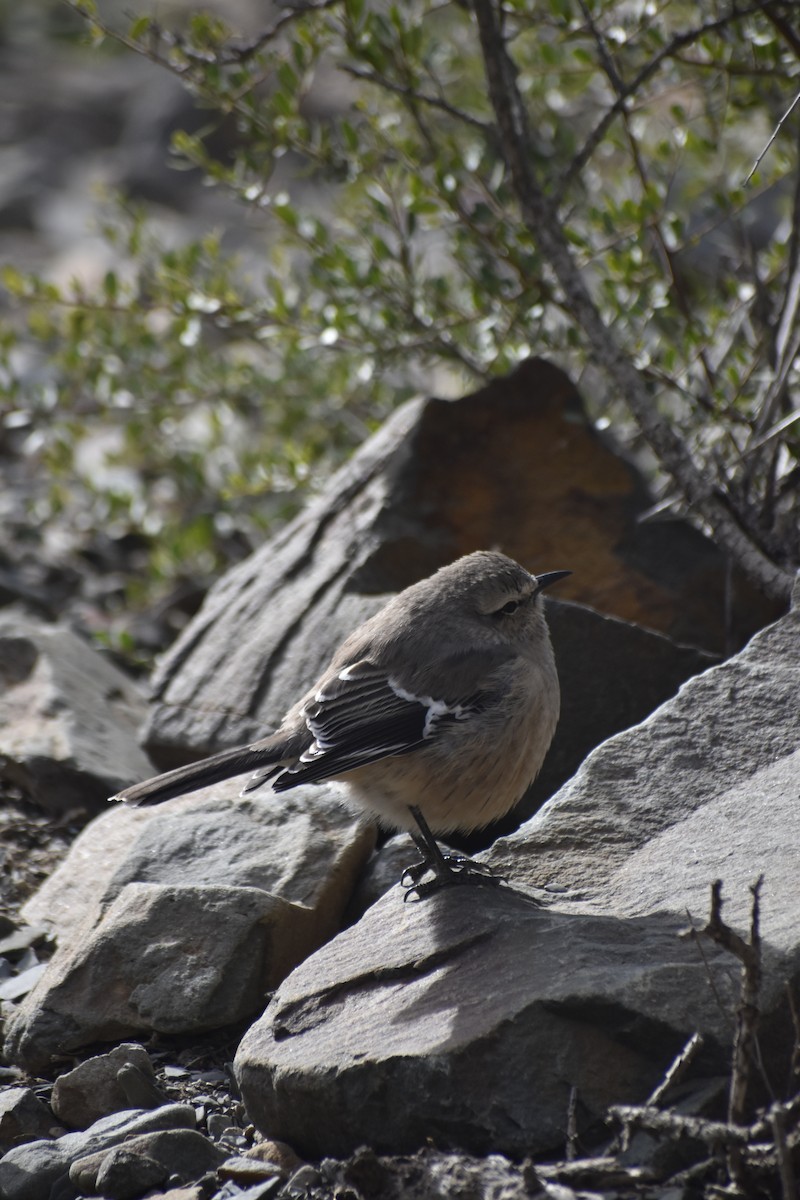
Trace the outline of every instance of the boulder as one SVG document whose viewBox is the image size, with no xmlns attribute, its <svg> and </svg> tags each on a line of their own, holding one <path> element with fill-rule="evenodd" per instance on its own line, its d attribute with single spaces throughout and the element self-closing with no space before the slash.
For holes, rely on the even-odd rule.
<svg viewBox="0 0 800 1200">
<path fill-rule="evenodd" d="M 571 1087 L 577 1087 L 583 1124 L 603 1114 L 608 1104 L 645 1096 L 684 1040 L 688 994 L 692 996 L 692 1022 L 720 1042 L 728 1028 L 708 983 L 708 972 L 727 1004 L 736 1002 L 728 963 L 721 951 L 706 951 L 707 966 L 693 945 L 676 940 L 677 924 L 656 917 L 632 919 L 567 914 L 555 906 L 545 910 L 511 887 L 450 889 L 419 903 L 404 903 L 399 888 L 389 893 L 356 924 L 300 966 L 282 985 L 263 1016 L 246 1034 L 236 1054 L 235 1070 L 249 1118 L 269 1136 L 284 1139 L 307 1157 L 345 1156 L 364 1143 L 381 1152 L 408 1152 L 431 1141 L 441 1148 L 521 1155 L 553 1151 L 561 1146 Z"/>
<path fill-rule="evenodd" d="M 343 806 L 336 786 L 298 788 L 280 798 L 267 789 L 239 798 L 240 781 L 230 780 L 157 806 L 136 808 L 116 804 L 88 825 L 75 841 L 67 857 L 22 910 L 31 924 L 39 924 L 62 941 L 69 940 L 77 925 L 102 912 L 128 883 L 140 882 L 190 885 L 196 887 L 224 885 L 259 888 L 316 914 L 319 942 L 332 935 L 375 839 L 375 828 Z"/>
<path fill-rule="evenodd" d="M 264 994 L 337 930 L 359 873 L 374 844 L 374 830 L 341 807 L 335 787 L 298 789 L 287 799 L 250 797 L 235 802 L 234 780 L 148 810 L 114 808 L 85 829 L 68 856 L 31 904 L 61 941 L 43 976 L 7 1024 L 6 1054 L 33 1071 L 43 1068 L 53 1055 L 73 1051 L 92 1042 L 157 1031 L 171 1033 L 209 1030 L 238 1022 L 261 1011 Z"/>
<path fill-rule="evenodd" d="M 460 555 L 482 548 L 500 548 L 532 570 L 572 569 L 575 574 L 561 585 L 560 595 L 718 653 L 724 647 L 725 556 L 681 522 L 643 523 L 638 519 L 652 500 L 639 473 L 595 433 L 583 410 L 580 397 L 564 373 L 543 359 L 532 359 L 511 374 L 457 401 L 414 400 L 401 407 L 294 521 L 219 581 L 159 667 L 144 741 L 157 762 L 165 768 L 261 735 L 276 726 L 286 709 L 311 684 L 339 642 L 381 603 L 381 598 L 425 576 Z M 741 583 L 734 588 L 735 642 L 776 614 Z M 594 678 L 593 665 L 582 657 L 579 668 Z"/>
<path fill-rule="evenodd" d="M 100 653 L 64 625 L 45 623 L 12 611 L 0 615 L 0 778 L 17 787 L 46 810 L 57 815 L 79 807 L 94 810 L 104 805 L 109 794 L 153 772 L 150 762 L 137 745 L 136 734 L 145 714 L 145 702 L 135 684 Z"/>
<path fill-rule="evenodd" d="M 408 904 L 396 888 L 288 977 L 239 1047 L 234 1066 L 249 1115 L 269 1136 L 283 1138 L 307 1156 L 345 1155 L 364 1142 L 376 1150 L 407 1151 L 426 1145 L 519 1156 L 550 1151 L 562 1143 L 570 1090 L 577 1087 L 579 1124 L 585 1131 L 622 1095 L 628 1103 L 644 1100 L 674 1054 L 696 1030 L 706 1037 L 706 1070 L 725 1069 L 738 1001 L 740 965 L 716 944 L 681 935 L 690 920 L 701 927 L 708 917 L 710 883 L 723 879 L 726 919 L 743 934 L 749 929 L 752 883 L 762 874 L 762 1053 L 768 1071 L 777 1067 L 776 1090 L 782 1085 L 789 1046 L 785 985 L 800 986 L 800 946 L 796 894 L 800 843 L 785 832 L 795 827 L 800 772 L 800 612 L 796 609 L 756 637 L 741 654 L 695 678 L 642 724 L 616 736 L 592 754 L 576 777 L 525 825 L 482 857 L 508 878 L 508 885 L 453 888 Z M 548 896 L 533 886 L 549 883 L 559 889 Z"/>
<path fill-rule="evenodd" d="M 723 874 L 739 904 L 748 905 L 747 888 L 763 865 L 771 867 L 768 879 L 800 866 L 800 843 L 787 840 L 780 821 L 796 800 L 797 751 L 800 744 L 800 583 L 794 608 L 783 618 L 758 634 L 740 654 L 686 682 L 677 695 L 637 727 L 614 737 L 588 757 L 575 777 L 517 833 L 494 844 L 489 859 L 497 869 L 520 882 L 555 883 L 569 888 L 574 903 L 584 900 L 597 912 L 612 904 L 616 912 L 671 911 L 684 914 L 687 902 L 705 912 L 708 882 Z M 654 869 L 657 854 L 664 869 Z"/>
</svg>

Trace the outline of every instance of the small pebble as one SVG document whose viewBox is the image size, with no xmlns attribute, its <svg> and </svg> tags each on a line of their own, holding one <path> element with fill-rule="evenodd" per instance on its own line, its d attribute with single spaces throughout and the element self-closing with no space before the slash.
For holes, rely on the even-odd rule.
<svg viewBox="0 0 800 1200">
<path fill-rule="evenodd" d="M 287 1195 L 301 1195 L 322 1183 L 319 1170 L 309 1164 L 305 1164 L 294 1172 L 286 1186 Z"/>
<path fill-rule="evenodd" d="M 208 1116 L 207 1123 L 207 1128 L 209 1136 L 215 1140 L 220 1140 L 221 1136 L 230 1128 L 230 1121 L 223 1113 L 213 1113 Z"/>
</svg>

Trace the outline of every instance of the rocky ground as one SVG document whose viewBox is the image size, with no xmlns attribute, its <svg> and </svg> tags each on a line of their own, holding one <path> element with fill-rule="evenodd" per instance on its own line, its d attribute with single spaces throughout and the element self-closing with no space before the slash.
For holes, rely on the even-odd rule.
<svg viewBox="0 0 800 1200">
<path fill-rule="evenodd" d="M 651 498 L 634 468 L 590 430 L 571 382 L 551 364 L 532 361 L 514 377 L 452 405 L 420 400 L 400 411 L 303 515 L 226 577 L 207 598 L 189 583 L 131 625 L 140 663 L 166 650 L 148 700 L 143 676 L 107 648 L 125 582 L 139 570 L 141 545 L 67 522 L 40 529 L 31 515 L 42 481 L 31 472 L 23 428 L 0 433 L 0 994 L 5 1036 L 0 1081 L 0 1196 L 13 1200 L 137 1200 L 489 1198 L 795 1198 L 800 1169 L 800 950 L 797 934 L 800 642 L 797 613 L 771 610 L 739 580 L 730 594 L 723 557 L 688 526 L 639 520 Z M 221 784 L 156 810 L 107 809 L 106 796 L 154 770 L 267 729 L 343 635 L 391 592 L 465 551 L 492 544 L 547 569 L 574 567 L 566 600 L 547 609 L 562 678 L 563 722 L 544 772 L 513 821 L 468 845 L 508 881 L 501 886 L 406 903 L 396 883 L 409 849 L 345 813 L 324 789 L 308 789 L 280 805 L 237 799 L 238 785 Z M 144 86 L 136 65 L 95 80 L 107 104 L 60 66 L 26 103 L 24 61 L 6 46 L 5 115 L 27 140 L 6 138 L 0 214 L 0 250 L 17 264 L 103 272 L 102 248 L 84 232 L 93 170 L 202 225 L 220 214 L 193 210 L 185 178 L 158 165 L 169 125 L 158 105 L 132 106 Z"/>
<path fill-rule="evenodd" d="M 150 705 L 131 679 L 71 629 L 12 604 L 0 612 L 0 659 L 4 675 L 0 744 L 7 833 L 2 984 L 6 1063 L 0 1102 L 0 1194 L 14 1200 L 86 1196 L 204 1200 L 238 1197 L 603 1197 L 792 1196 L 798 1164 L 797 843 L 790 838 L 800 772 L 798 609 L 782 615 L 727 660 L 571 602 L 547 607 L 564 691 L 565 723 L 545 797 L 534 790 L 483 859 L 507 882 L 408 901 L 395 882 L 410 853 L 404 837 L 376 845 L 376 830 L 344 811 L 331 791 L 307 786 L 280 800 L 238 798 L 234 780 L 150 809 L 107 808 L 105 796 L 153 770 L 135 736 L 144 719 L 149 753 L 200 752 L 212 739 L 203 717 L 232 719 L 195 692 L 212 678 L 225 624 L 243 600 L 255 615 L 236 617 L 241 661 L 270 662 L 272 686 L 294 689 L 297 672 L 317 672 L 327 643 L 380 602 L 355 582 L 408 567 L 409 537 L 420 512 L 427 532 L 438 520 L 444 556 L 467 531 L 435 513 L 425 485 L 412 502 L 395 460 L 413 463 L 420 488 L 428 423 L 443 417 L 435 404 L 410 406 L 374 438 L 307 511 L 210 594 L 173 653 L 164 660 Z M 513 417 L 520 387 L 529 398 L 515 419 L 552 422 L 563 377 L 533 363 L 515 377 L 445 409 L 469 458 L 470 426 L 484 403 Z M 281 696 L 241 673 L 231 712 L 255 711 L 246 688 L 260 688 L 262 724 Z M 285 658 L 266 652 L 254 577 L 273 589 L 271 630 Z M 623 671 L 625 694 L 597 688 L 597 704 L 581 702 L 587 679 Z M 623 555 L 617 574 L 618 595 L 647 596 L 646 576 L 633 577 Z M 760 1072 L 731 1042 L 738 1019 L 738 1045 L 758 1041 Z M 403 529 L 404 558 L 392 553 L 395 525 Z M 458 460 L 446 496 L 458 498 Z M 423 564 L 431 544 L 420 534 L 417 551 Z M 669 620 L 666 594 L 653 613 Z M 435 454 L 429 482 L 441 481 Z M 597 555 L 601 525 L 589 537 Z"/>
</svg>

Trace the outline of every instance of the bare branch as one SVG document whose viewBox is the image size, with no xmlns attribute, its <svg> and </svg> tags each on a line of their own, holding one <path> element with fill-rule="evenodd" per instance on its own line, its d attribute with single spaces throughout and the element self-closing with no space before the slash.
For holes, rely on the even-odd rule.
<svg viewBox="0 0 800 1200">
<path fill-rule="evenodd" d="M 790 1149 L 787 1143 L 787 1129 L 786 1110 L 784 1106 L 776 1103 L 770 1108 L 769 1117 L 772 1128 L 783 1195 L 783 1200 L 795 1200 L 798 1194 L 794 1166 Z"/>
<path fill-rule="evenodd" d="M 534 174 L 536 158 L 513 63 L 509 55 L 501 29 L 498 8 L 494 0 L 473 0 L 490 99 L 495 113 L 501 146 L 524 222 L 556 276 L 575 321 L 581 326 L 594 359 L 604 368 L 626 402 L 644 436 L 666 470 L 678 482 L 686 499 L 709 524 L 720 542 L 769 595 L 785 601 L 791 593 L 794 575 L 771 561 L 741 525 L 714 479 L 694 461 L 687 447 L 670 424 L 662 418 L 645 381 L 604 322 L 578 268 L 555 211 Z"/>
<path fill-rule="evenodd" d="M 763 1 L 740 9 L 734 6 L 727 14 L 676 35 L 656 54 L 644 66 L 631 81 L 624 85 L 613 105 L 604 115 L 590 134 L 581 150 L 576 154 L 562 178 L 556 192 L 559 203 L 564 194 L 576 180 L 602 141 L 615 118 L 625 111 L 628 102 L 658 71 L 664 62 L 674 57 L 682 50 L 710 33 L 717 32 L 729 24 L 763 10 L 764 6 Z"/>
<path fill-rule="evenodd" d="M 570 1162 L 576 1160 L 579 1155 L 579 1146 L 577 1116 L 577 1109 L 578 1091 L 574 1084 L 570 1089 L 567 1113 L 566 1148 L 566 1159 Z"/>
<path fill-rule="evenodd" d="M 722 880 L 716 880 L 712 885 L 710 918 L 702 932 L 737 957 L 742 964 L 741 996 L 737 1016 L 737 1026 L 734 1038 L 732 1071 L 727 1118 L 733 1127 L 745 1122 L 749 1086 L 755 1055 L 757 1032 L 760 1014 L 758 1005 L 761 980 L 760 893 L 764 876 L 760 876 L 750 890 L 752 898 L 750 938 L 747 942 L 722 919 Z M 744 1163 L 735 1143 L 729 1144 L 729 1169 L 732 1179 L 740 1186 L 744 1186 Z"/>
<path fill-rule="evenodd" d="M 654 1090 L 645 1102 L 647 1107 L 657 1107 L 661 1102 L 669 1089 L 677 1083 L 685 1074 L 704 1044 L 704 1039 L 700 1033 L 695 1032 L 680 1053 L 673 1061 L 660 1084 Z"/>
<path fill-rule="evenodd" d="M 609 1115 L 628 1129 L 642 1129 L 654 1133 L 663 1133 L 694 1138 L 714 1147 L 747 1146 L 753 1139 L 753 1131 L 750 1127 L 733 1125 L 720 1121 L 715 1121 L 700 1117 L 689 1116 L 645 1106 L 616 1105 L 609 1108 Z"/>
<path fill-rule="evenodd" d="M 275 20 L 272 26 L 245 42 L 231 43 L 226 54 L 222 59 L 222 63 L 242 62 L 256 54 L 268 44 L 275 39 L 285 26 L 308 14 L 325 11 L 342 3 L 342 0 L 318 0 L 318 3 L 293 3 L 287 6 L 287 11 Z"/>
<path fill-rule="evenodd" d="M 452 105 L 440 97 L 418 91 L 410 86 L 395 82 L 373 70 L 357 67 L 350 64 L 343 64 L 343 71 L 355 78 L 372 84 L 414 102 L 434 108 L 475 129 L 485 137 L 490 134 L 490 127 L 472 115 Z"/>
<path fill-rule="evenodd" d="M 782 127 L 797 105 L 800 100 L 800 92 L 798 92 L 791 104 L 779 120 L 766 144 L 756 159 L 747 176 L 743 182 L 742 186 L 746 186 L 755 173 L 772 145 L 781 131 Z"/>
</svg>

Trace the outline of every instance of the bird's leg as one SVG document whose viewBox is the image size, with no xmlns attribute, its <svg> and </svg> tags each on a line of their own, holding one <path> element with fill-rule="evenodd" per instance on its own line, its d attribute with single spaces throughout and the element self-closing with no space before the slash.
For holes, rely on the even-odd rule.
<svg viewBox="0 0 800 1200">
<path fill-rule="evenodd" d="M 401 877 L 401 883 L 407 888 L 405 900 L 414 893 L 420 899 L 441 888 L 462 883 L 480 883 L 498 885 L 503 879 L 494 873 L 490 867 L 463 856 L 443 853 L 436 841 L 420 809 L 414 805 L 408 807 L 418 827 L 418 831 L 409 832 L 421 855 L 421 861 L 406 868 Z M 435 878 L 425 883 L 419 882 L 429 869 Z"/>
</svg>

